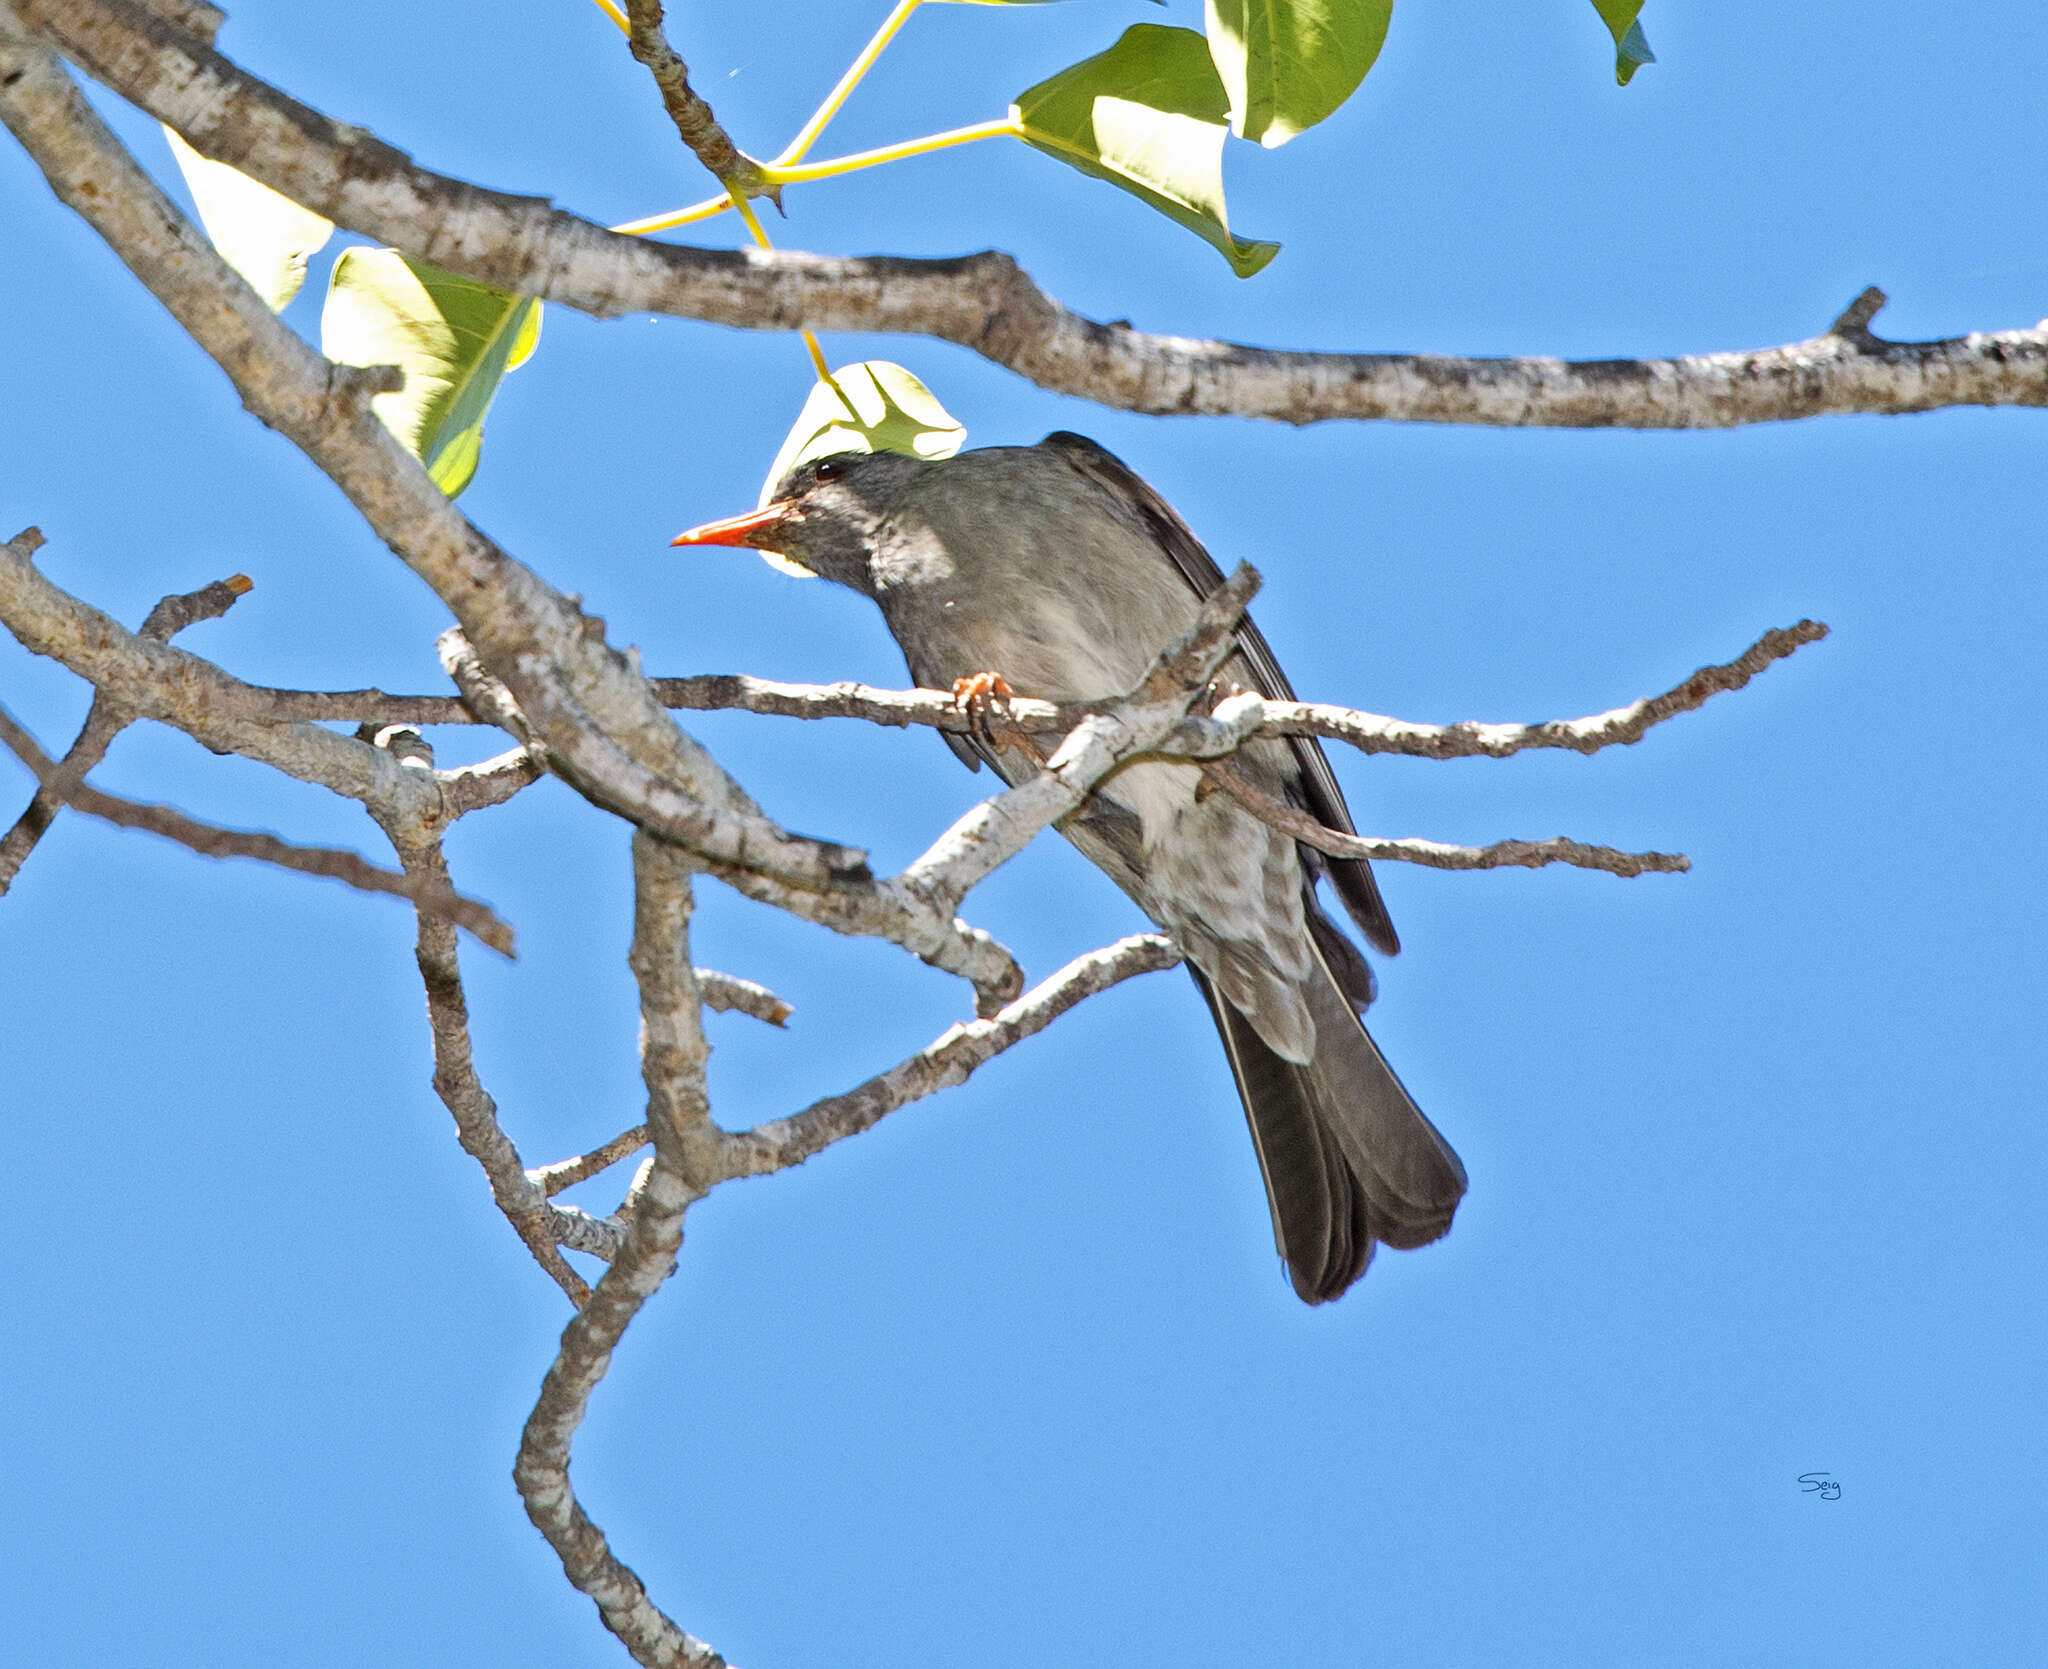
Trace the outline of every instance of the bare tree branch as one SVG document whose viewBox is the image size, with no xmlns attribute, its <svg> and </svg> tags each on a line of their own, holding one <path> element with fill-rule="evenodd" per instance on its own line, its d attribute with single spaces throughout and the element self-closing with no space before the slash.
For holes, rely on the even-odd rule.
<svg viewBox="0 0 2048 1669">
<path fill-rule="evenodd" d="M 830 890 L 814 890 L 708 855 L 698 848 L 705 872 L 756 900 L 844 934 L 888 938 L 937 968 L 967 979 L 976 987 L 978 1006 L 988 1012 L 1023 989 L 1023 974 L 1011 954 L 987 934 L 960 921 L 932 898 L 903 885 L 850 874 Z M 523 739 L 536 734 L 510 690 L 486 670 L 461 630 L 449 630 L 436 646 L 469 711 Z M 556 766 L 554 755 L 543 743 L 531 742 L 539 758 Z M 665 834 L 665 827 L 650 816 L 638 821 Z"/>
<path fill-rule="evenodd" d="M 5 709 L 0 707 L 0 740 L 41 782 L 40 796 L 117 826 L 154 833 L 207 857 L 252 859 L 300 873 L 340 881 L 358 890 L 400 897 L 425 913 L 473 932 L 483 943 L 509 958 L 515 954 L 514 930 L 487 906 L 433 880 L 385 870 L 344 849 L 299 845 L 263 832 L 234 830 L 202 822 L 170 806 L 124 799 L 71 779 L 70 767 L 52 761 Z"/>
<path fill-rule="evenodd" d="M 1772 628 L 1733 661 L 1702 668 L 1671 690 L 1595 716 L 1524 724 L 1461 722 L 1449 725 L 1422 724 L 1324 703 L 1262 699 L 1256 735 L 1312 735 L 1345 743 L 1364 752 L 1435 758 L 1504 757 L 1533 748 L 1564 748 L 1583 753 L 1636 742 L 1656 724 L 1703 706 L 1713 695 L 1740 689 L 1769 664 L 1829 635 L 1826 625 L 1805 619 L 1788 628 Z M 702 711 L 734 710 L 805 719 L 856 719 L 891 728 L 924 726 L 955 733 L 967 733 L 977 722 L 948 691 L 892 690 L 851 682 L 812 686 L 726 673 L 648 680 L 665 707 Z M 269 722 L 319 718 L 414 723 L 499 723 L 460 697 L 386 694 L 380 691 L 295 691 L 247 687 L 237 715 Z M 1004 727 L 1032 735 L 1067 734 L 1085 719 L 1113 712 L 1119 700 L 1055 703 L 1018 696 L 1007 701 L 1001 716 Z"/>
<path fill-rule="evenodd" d="M 1714 695 L 1741 689 L 1771 664 L 1830 634 L 1826 625 L 1805 619 L 1786 629 L 1772 629 L 1732 662 L 1702 668 L 1671 690 L 1595 716 L 1522 725 L 1464 722 L 1446 726 L 1421 725 L 1318 703 L 1263 701 L 1262 735 L 1312 735 L 1345 743 L 1362 751 L 1442 759 L 1470 757 L 1504 758 L 1528 749 L 1561 748 L 1589 754 L 1614 745 L 1632 745 L 1657 724 L 1702 706 Z"/>
<path fill-rule="evenodd" d="M 496 1104 L 483 1085 L 475 1067 L 455 933 L 446 922 L 422 910 L 417 921 L 416 959 L 426 997 L 434 1059 L 433 1088 L 454 1120 L 459 1143 L 481 1166 L 498 1206 L 535 1259 L 575 1305 L 586 1303 L 591 1288 L 567 1263 L 558 1248 L 557 1211 L 538 1184 L 529 1179 L 516 1147 L 498 1121 Z M 437 833 L 424 835 L 400 818 L 379 819 L 409 875 L 431 884 L 450 885 Z"/>
<path fill-rule="evenodd" d="M 111 617 L 55 587 L 19 550 L 18 542 L 0 546 L 0 620 L 27 649 L 59 661 L 126 712 L 172 724 L 216 751 L 242 753 L 294 776 L 366 803 L 376 801 L 415 817 L 438 813 L 438 794 L 431 784 L 401 772 L 393 759 L 376 749 L 311 724 L 270 725 L 250 723 L 222 713 L 246 687 L 203 659 L 126 631 Z"/>
<path fill-rule="evenodd" d="M 1540 841 L 1510 840 L 1476 848 L 1418 839 L 1361 840 L 1358 856 L 1411 863 L 1446 870 L 1475 870 L 1508 867 L 1538 868 L 1554 864 L 1597 870 L 1628 878 L 1647 873 L 1681 873 L 1691 869 L 1690 859 L 1684 855 L 1655 852 L 1634 853 L 1581 843 L 1564 836 Z"/>
<path fill-rule="evenodd" d="M 113 740 L 131 719 L 97 690 L 81 731 L 59 765 L 54 787 L 40 787 L 13 827 L 0 840 L 0 894 L 5 894 L 24 861 L 53 821 L 69 785 L 80 782 L 104 757 Z M 253 587 L 246 576 L 236 575 L 189 593 L 164 597 L 152 609 L 136 635 L 161 644 L 192 623 L 219 617 Z M 40 542 L 40 532 L 30 530 Z"/>
<path fill-rule="evenodd" d="M 724 1175 L 735 1178 L 768 1174 L 800 1164 L 836 1142 L 865 1130 L 896 1109 L 959 1083 L 985 1062 L 1039 1031 L 1079 1002 L 1128 978 L 1176 965 L 1183 958 L 1171 940 L 1157 934 L 1140 934 L 1083 955 L 995 1015 L 954 1026 L 919 1053 L 846 1092 L 822 1099 L 797 1114 L 727 1137 Z"/>
<path fill-rule="evenodd" d="M 1421 724 L 1323 703 L 1260 699 L 1255 734 L 1267 736 L 1311 735 L 1348 744 L 1361 751 L 1443 759 L 1473 757 L 1504 758 L 1529 749 L 1562 748 L 1589 754 L 1611 746 L 1633 744 L 1657 724 L 1702 706 L 1715 695 L 1741 689 L 1768 666 L 1829 635 L 1825 624 L 1805 619 L 1788 628 L 1773 628 L 1731 662 L 1705 666 L 1668 691 L 1595 716 L 1527 724 L 1464 722 L 1441 726 Z M 652 680 L 665 705 L 690 710 L 738 710 L 800 718 L 854 718 L 889 727 L 924 725 L 952 732 L 966 732 L 974 722 L 948 692 L 891 691 L 849 682 L 821 686 L 785 683 L 729 674 Z M 1115 701 L 1059 704 L 1013 696 L 1003 714 L 1005 725 L 1030 734 L 1068 731 L 1085 718 L 1114 710 Z"/>
<path fill-rule="evenodd" d="M 1111 713 L 1082 720 L 1036 776 L 970 809 L 889 886 L 900 886 L 936 902 L 941 911 L 955 911 L 971 888 L 1024 848 L 1041 831 L 1082 805 L 1096 784 L 1126 758 L 1156 747 L 1187 715 L 1187 710 L 1236 648 L 1235 629 L 1260 582 L 1256 571 L 1244 563 L 1203 603 L 1195 625 L 1161 652 L 1149 674 L 1129 699 Z"/>
<path fill-rule="evenodd" d="M 250 690 L 208 661 L 126 630 L 108 616 L 57 588 L 28 559 L 41 535 L 0 544 L 0 621 L 31 651 L 52 657 L 94 686 L 97 697 L 125 715 L 149 717 L 183 730 L 216 751 L 238 753 L 362 803 L 384 827 L 403 826 L 417 839 L 437 838 L 452 811 L 437 773 L 405 770 L 388 750 L 305 723 L 269 726 L 222 715 Z M 221 830 L 164 806 L 144 806 L 64 781 L 57 766 L 50 777 L 33 765 L 46 790 L 84 811 L 124 826 L 148 829 L 213 856 L 243 856 L 345 881 L 366 890 L 396 893 L 470 929 L 494 948 L 511 955 L 512 930 L 484 906 L 455 892 L 445 881 L 398 878 L 345 851 L 299 847 L 265 834 Z M 458 796 L 480 804 L 517 788 L 516 774 L 475 768 L 450 775 Z"/>
<path fill-rule="evenodd" d="M 722 1138 L 709 1186 L 722 1181 L 769 1174 L 801 1163 L 830 1145 L 869 1128 L 891 1111 L 965 1081 L 978 1067 L 1040 1031 L 1081 1001 L 1129 978 L 1177 965 L 1182 954 L 1168 937 L 1141 933 L 1081 956 L 993 1016 L 955 1025 L 923 1050 L 847 1092 L 822 1099 L 800 1113 Z M 528 1172 L 529 1178 L 552 1196 L 630 1156 L 649 1141 L 648 1124 L 625 1131 L 587 1154 Z"/>
<path fill-rule="evenodd" d="M 550 746 L 561 775 L 594 801 L 740 868 L 764 868 L 796 888 L 825 888 L 866 874 L 864 854 L 787 833 L 770 822 L 706 752 L 665 717 L 631 663 L 603 642 L 602 628 L 468 523 L 373 415 L 362 378 L 339 372 L 281 324 L 132 160 L 47 53 L 0 34 L 0 116 L 37 159 L 61 199 L 81 214 L 230 376 L 248 407 L 290 439 L 333 479 L 390 547 L 442 596 L 517 696 L 521 709 Z"/>
<path fill-rule="evenodd" d="M 723 1669 L 724 1659 L 684 1631 L 651 1602 L 639 1577 L 613 1554 L 605 1536 L 580 1505 L 569 1476 L 570 1442 L 628 1324 L 673 1270 L 682 1239 L 685 1212 L 715 1177 L 706 1167 L 724 1139 L 710 1120 L 702 1073 L 706 1054 L 688 945 L 689 863 L 683 854 L 635 832 L 635 932 L 630 961 L 641 989 L 643 1075 L 647 1084 L 654 1160 L 629 1208 L 624 1241 L 588 1302 L 571 1319 L 524 1432 L 513 1474 L 530 1518 L 555 1550 L 571 1583 L 594 1600 L 602 1620 L 640 1664 L 689 1669 Z"/>
<path fill-rule="evenodd" d="M 705 1195 L 720 1177 L 719 1151 L 725 1136 L 712 1121 L 704 1074 L 710 1051 L 702 1026 L 702 1001 L 689 954 L 692 862 L 689 855 L 641 831 L 634 832 L 635 932 L 628 960 L 640 992 L 642 1077 L 648 1093 L 648 1127 L 658 1169 L 671 1170 L 685 1182 L 693 1198 Z"/>
<path fill-rule="evenodd" d="M 322 721 L 412 725 L 475 725 L 495 722 L 472 711 L 460 695 L 393 694 L 376 688 L 324 691 L 288 689 L 251 685 L 234 703 L 233 716 L 253 722 L 274 723 Z"/>
<path fill-rule="evenodd" d="M 887 937 L 933 965 L 971 980 L 984 1007 L 1021 989 L 1021 973 L 1000 945 L 905 889 L 874 884 L 864 852 L 790 833 L 770 821 L 700 745 L 680 731 L 654 701 L 633 657 L 609 649 L 602 628 L 465 520 L 368 409 L 373 379 L 328 364 L 281 324 L 129 157 L 49 54 L 0 27 L 0 116 L 39 162 L 60 198 L 82 215 L 232 378 L 247 407 L 288 437 L 333 478 L 387 544 L 444 598 L 546 747 L 552 768 L 594 803 L 702 855 L 708 870 L 742 890 L 841 931 Z M 267 758 L 252 737 L 273 734 L 244 726 L 239 750 Z M 315 726 L 293 730 L 339 744 Z"/>
<path fill-rule="evenodd" d="M 785 1027 L 793 1012 L 792 1005 L 758 983 L 715 970 L 699 967 L 695 971 L 699 995 L 705 1007 L 722 1012 L 740 1012 L 777 1028 Z"/>
<path fill-rule="evenodd" d="M 624 1220 L 619 1216 L 599 1218 L 570 1205 L 549 1204 L 547 1219 L 556 1240 L 564 1249 L 578 1251 L 609 1262 L 616 1258 L 624 1241 Z"/>
<path fill-rule="evenodd" d="M 1509 840 L 1478 849 L 1416 839 L 1378 839 L 1347 834 L 1324 826 L 1303 812 L 1276 799 L 1249 782 L 1228 762 L 1214 761 L 1203 766 L 1203 776 L 1259 820 L 1302 843 L 1332 856 L 1403 861 L 1443 869 L 1477 869 L 1501 867 L 1542 867 L 1556 862 L 1631 877 L 1647 873 L 1678 873 L 1690 870 L 1690 859 L 1680 854 L 1632 853 L 1585 844 L 1563 837 L 1540 842 Z"/>
<path fill-rule="evenodd" d="M 715 179 L 730 190 L 759 194 L 766 189 L 759 163 L 739 150 L 718 122 L 709 105 L 691 87 L 687 66 L 667 39 L 662 27 L 664 14 L 660 0 L 624 0 L 630 21 L 629 46 L 633 57 L 650 71 L 680 138 Z"/>
<path fill-rule="evenodd" d="M 527 1176 L 551 1198 L 555 1195 L 602 1172 L 645 1147 L 649 1140 L 648 1125 L 642 1123 L 582 1155 L 528 1171 Z"/>
<path fill-rule="evenodd" d="M 504 803 L 545 774 L 526 748 L 516 748 L 476 764 L 437 771 L 450 821 L 469 813 Z"/>
<path fill-rule="evenodd" d="M 1010 256 L 995 252 L 945 259 L 827 257 L 786 251 L 696 249 L 624 238 L 536 199 L 498 193 L 425 170 L 372 135 L 303 106 L 126 0 L 12 0 L 21 18 L 101 82 L 180 131 L 192 144 L 344 226 L 481 281 L 604 316 L 660 312 L 748 329 L 909 333 L 958 343 L 1048 389 L 1143 413 L 1240 415 L 1303 423 L 1342 418 L 1537 427 L 1715 428 L 1841 413 L 1906 413 L 1962 405 L 2048 405 L 2048 325 L 1917 343 L 1883 341 L 1869 333 L 1870 291 L 1821 337 L 1763 349 L 1677 357 L 1580 361 L 1384 353 L 1294 352 L 1142 332 L 1073 315 L 1039 288 Z"/>
</svg>

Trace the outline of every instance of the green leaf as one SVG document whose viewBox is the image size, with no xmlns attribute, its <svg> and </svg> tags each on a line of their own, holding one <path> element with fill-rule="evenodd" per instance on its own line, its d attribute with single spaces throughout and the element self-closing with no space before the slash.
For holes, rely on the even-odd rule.
<svg viewBox="0 0 2048 1669">
<path fill-rule="evenodd" d="M 1656 61 L 1640 26 L 1639 14 L 1646 0 L 1592 0 L 1594 7 L 1608 28 L 1616 43 L 1616 77 L 1618 85 L 1627 85 L 1638 67 Z"/>
<path fill-rule="evenodd" d="M 892 452 L 929 459 L 951 457 L 963 446 L 967 431 L 911 372 L 889 361 L 868 361 L 845 366 L 833 373 L 832 384 L 815 383 L 797 420 L 779 450 L 763 484 L 758 502 L 765 507 L 782 476 L 799 464 L 838 452 Z M 810 570 L 775 553 L 762 551 L 765 560 L 789 573 L 812 578 Z"/>
<path fill-rule="evenodd" d="M 175 130 L 163 128 L 174 157 L 192 195 L 205 231 L 223 258 L 253 287 L 274 313 L 283 310 L 303 285 L 309 259 L 325 245 L 333 230 L 333 223 L 230 167 L 199 155 Z"/>
<path fill-rule="evenodd" d="M 1237 239 L 1226 225 L 1220 156 L 1229 114 L 1229 101 L 1202 36 L 1187 29 L 1141 24 L 1130 27 L 1110 49 L 1067 69 L 1021 94 L 1010 109 L 1025 141 L 1075 168 L 1123 188 L 1200 236 L 1221 252 L 1241 278 L 1251 276 L 1272 260 L 1280 245 Z"/>
<path fill-rule="evenodd" d="M 539 301 L 513 295 L 387 249 L 346 249 L 334 267 L 322 317 L 322 349 L 329 359 L 352 365 L 397 364 L 406 374 L 402 391 L 374 397 L 373 410 L 451 498 L 469 485 L 477 466 L 484 420 L 502 377 L 528 359 L 537 344 L 542 313 Z"/>
<path fill-rule="evenodd" d="M 1388 31 L 1393 0 L 1206 0 L 1207 47 L 1228 94 L 1233 133 L 1271 149 L 1334 113 L 1356 89 L 1377 58 Z"/>
</svg>

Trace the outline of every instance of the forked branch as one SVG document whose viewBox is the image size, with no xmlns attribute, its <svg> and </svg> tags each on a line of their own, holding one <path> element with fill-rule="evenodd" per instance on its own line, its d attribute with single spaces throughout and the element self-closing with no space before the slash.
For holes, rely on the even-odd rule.
<svg viewBox="0 0 2048 1669">
<path fill-rule="evenodd" d="M 628 1324 L 674 1269 L 687 1208 L 704 1190 L 695 1174 L 720 1135 L 711 1123 L 703 1079 L 705 1055 L 688 940 L 691 865 L 685 856 L 639 832 L 634 839 L 635 929 L 630 962 L 640 987 L 643 1029 L 642 1059 L 655 1157 L 630 1206 L 619 1253 L 567 1327 L 523 1435 L 513 1474 L 530 1518 L 554 1549 L 571 1583 L 594 1600 L 602 1620 L 640 1664 L 676 1669 L 724 1669 L 723 1657 L 679 1627 L 651 1601 L 638 1575 L 618 1559 L 578 1499 L 569 1475 L 571 1440 Z"/>
</svg>

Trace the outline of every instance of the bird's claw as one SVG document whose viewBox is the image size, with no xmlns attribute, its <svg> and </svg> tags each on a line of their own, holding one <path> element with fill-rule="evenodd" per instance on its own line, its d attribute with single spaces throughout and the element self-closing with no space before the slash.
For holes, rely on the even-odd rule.
<svg viewBox="0 0 2048 1669">
<path fill-rule="evenodd" d="M 953 705 L 968 716 L 972 728 L 987 740 L 993 740 L 992 720 L 998 712 L 1007 718 L 1013 690 L 999 673 L 987 671 L 956 679 L 952 685 Z"/>
<path fill-rule="evenodd" d="M 970 733 L 991 749 L 999 745 L 1020 751 L 1041 766 L 1046 758 L 1033 739 L 1017 727 L 1010 706 L 1014 691 L 999 673 L 988 671 L 957 679 L 952 686 L 954 706 L 968 716 Z M 1006 734 L 1000 745 L 995 732 L 999 719 Z"/>
</svg>

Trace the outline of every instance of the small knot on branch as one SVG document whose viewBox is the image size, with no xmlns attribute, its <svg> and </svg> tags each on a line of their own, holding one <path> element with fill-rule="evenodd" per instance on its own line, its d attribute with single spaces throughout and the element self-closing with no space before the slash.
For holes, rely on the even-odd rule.
<svg viewBox="0 0 2048 1669">
<path fill-rule="evenodd" d="M 402 724 L 378 725 L 373 722 L 358 726 L 357 738 L 393 755 L 403 763 L 433 767 L 435 760 L 434 750 L 417 728 Z"/>
<path fill-rule="evenodd" d="M 1880 287 L 1871 286 L 1864 289 L 1842 312 L 1831 325 L 1829 334 L 1841 337 L 1868 337 L 1871 333 L 1869 327 L 1876 316 L 1887 304 L 1889 297 Z"/>
<path fill-rule="evenodd" d="M 254 583 L 247 575 L 237 574 L 188 593 L 163 597 L 152 609 L 138 630 L 138 635 L 159 643 L 165 642 L 191 625 L 222 617 L 240 598 L 254 590 Z"/>
<path fill-rule="evenodd" d="M 212 46 L 226 19 L 226 13 L 208 0 L 143 0 L 144 8 L 187 36 L 205 46 Z"/>
<path fill-rule="evenodd" d="M 405 387 L 405 372 L 397 365 L 360 366 L 332 363 L 328 372 L 328 399 L 331 406 L 351 419 L 367 412 L 374 396 L 399 393 Z"/>
</svg>

